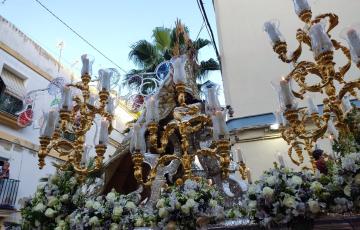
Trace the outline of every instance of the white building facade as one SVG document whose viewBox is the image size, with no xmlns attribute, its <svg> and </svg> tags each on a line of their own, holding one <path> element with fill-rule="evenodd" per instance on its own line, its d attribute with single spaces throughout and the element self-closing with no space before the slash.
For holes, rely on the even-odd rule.
<svg viewBox="0 0 360 230">
<path fill-rule="evenodd" d="M 280 29 L 288 44 L 288 48 L 291 52 L 297 47 L 296 30 L 305 27 L 294 12 L 293 0 L 213 0 L 216 17 L 217 28 L 222 66 L 222 72 L 226 104 L 231 105 L 234 110 L 234 118 L 230 119 L 228 122 L 235 144 L 239 146 L 245 156 L 247 165 L 252 169 L 255 178 L 261 175 L 262 171 L 273 166 L 273 162 L 276 161 L 276 153 L 280 152 L 284 155 L 286 162 L 289 166 L 294 166 L 287 155 L 288 146 L 281 138 L 279 132 L 270 129 L 270 125 L 276 122 L 272 113 L 278 109 L 277 95 L 269 82 L 277 82 L 291 71 L 291 66 L 282 62 L 273 51 L 267 35 L 263 31 L 264 22 L 274 19 L 280 20 Z M 335 13 L 340 17 L 339 25 L 331 32 L 334 38 L 344 42 L 340 37 L 341 31 L 346 27 L 360 22 L 360 16 L 357 11 L 360 7 L 360 0 L 335 0 L 323 1 L 309 0 L 314 16 L 325 13 Z M 359 70 L 353 66 L 349 72 L 346 79 L 356 79 L 359 75 Z M 332 150 L 328 140 L 321 140 L 318 145 L 328 153 Z M 313 93 L 312 97 L 319 106 L 322 102 L 322 97 Z M 304 51 L 304 60 L 312 60 L 313 54 L 309 51 Z M 339 63 L 345 63 L 344 57 L 336 56 L 335 61 Z M 301 103 L 300 107 L 306 106 Z"/>
<path fill-rule="evenodd" d="M 45 89 L 54 78 L 61 77 L 65 78 L 69 82 L 71 78 L 76 78 L 78 74 L 74 74 L 63 66 L 46 51 L 34 42 L 8 21 L 0 16 L 0 105 L 0 163 L 3 164 L 7 160 L 10 164 L 10 181 L 2 182 L 2 189 L 0 189 L 0 221 L 7 217 L 7 221 L 17 221 L 20 207 L 18 203 L 19 199 L 31 196 L 35 192 L 39 179 L 55 172 L 56 169 L 52 166 L 52 162 L 58 162 L 62 161 L 57 152 L 51 152 L 46 159 L 46 165 L 41 171 L 37 165 L 38 163 L 37 152 L 39 148 L 39 121 L 41 121 L 42 114 L 50 109 L 51 103 L 54 99 L 46 90 L 35 98 L 35 103 L 32 104 L 33 118 L 33 122 L 24 128 L 18 125 L 19 116 L 17 112 L 23 105 L 23 97 L 32 90 Z M 125 128 L 125 123 L 135 118 L 137 116 L 128 112 L 124 106 L 118 106 L 115 111 L 115 128 L 110 137 L 105 159 L 108 159 L 118 146 L 123 138 L 121 131 Z M 95 133 L 95 129 L 91 129 L 88 143 L 91 142 Z M 8 186 L 10 182 L 15 185 Z"/>
</svg>

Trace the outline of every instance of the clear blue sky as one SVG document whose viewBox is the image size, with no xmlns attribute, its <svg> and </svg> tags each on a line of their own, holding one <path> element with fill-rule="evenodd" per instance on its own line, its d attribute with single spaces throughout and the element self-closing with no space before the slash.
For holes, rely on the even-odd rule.
<svg viewBox="0 0 360 230">
<path fill-rule="evenodd" d="M 100 0 L 39 0 L 49 9 L 119 65 L 127 71 L 135 67 L 128 58 L 131 44 L 141 39 L 151 39 L 151 32 L 153 28 L 158 26 L 173 27 L 175 20 L 178 18 L 189 27 L 191 39 L 195 39 L 203 23 L 202 17 L 195 0 Z M 0 14 L 16 26 L 55 57 L 59 54 L 57 43 L 64 41 L 63 57 L 62 62 L 68 67 L 75 63 L 83 53 L 92 54 L 95 58 L 94 69 L 109 67 L 115 67 L 111 63 L 102 57 L 38 4 L 35 0 L 7 0 L 2 4 L 0 0 Z M 215 14 L 211 0 L 204 0 L 205 7 L 217 41 Z M 209 46 L 201 50 L 200 59 L 216 58 L 213 48 Z M 209 79 L 221 84 L 221 73 L 217 71 L 209 75 Z M 200 37 L 210 39 L 205 27 L 201 32 Z M 81 66 L 80 62 L 72 67 L 78 72 Z"/>
</svg>

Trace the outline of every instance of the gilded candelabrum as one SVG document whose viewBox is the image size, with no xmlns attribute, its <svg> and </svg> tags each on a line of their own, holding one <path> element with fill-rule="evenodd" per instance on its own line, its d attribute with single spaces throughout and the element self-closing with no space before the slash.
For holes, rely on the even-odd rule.
<svg viewBox="0 0 360 230">
<path fill-rule="evenodd" d="M 331 116 L 335 117 L 335 125 L 341 133 L 345 133 L 349 130 L 344 122 L 345 114 L 341 106 L 342 99 L 348 93 L 356 97 L 357 95 L 356 89 L 358 90 L 360 86 L 360 79 L 353 81 L 346 81 L 345 76 L 352 64 L 350 50 L 335 39 L 331 39 L 330 33 L 338 24 L 338 16 L 332 13 L 323 14 L 313 18 L 311 9 L 305 5 L 304 9 L 298 12 L 298 16 L 305 24 L 304 29 L 298 29 L 296 35 L 298 46 L 291 56 L 288 56 L 287 44 L 274 24 L 266 23 L 265 28 L 271 38 L 274 52 L 278 54 L 280 60 L 286 63 L 292 63 L 294 68 L 285 78 L 288 82 L 292 81 L 297 83 L 299 90 L 297 91 L 292 90 L 292 93 L 296 98 L 303 99 L 305 94 L 309 92 L 323 94 L 325 97 L 323 101 L 323 113 L 310 113 L 304 109 L 300 109 L 289 106 L 285 110 L 284 115 L 288 123 L 286 126 L 281 126 L 282 137 L 290 146 L 288 153 L 293 163 L 300 165 L 305 160 L 301 150 L 305 149 L 308 153 L 313 167 L 315 166 L 314 161 L 311 154 L 316 141 L 324 136 Z M 316 53 L 316 49 L 311 32 L 323 19 L 328 19 L 328 25 L 324 32 L 324 37 L 328 36 L 329 43 L 332 47 L 325 51 Z M 314 61 L 298 61 L 301 56 L 304 45 L 314 52 Z M 344 66 L 337 67 L 334 58 L 334 53 L 342 53 L 348 61 Z M 316 76 L 320 81 L 315 84 L 309 84 L 307 81 L 310 76 Z M 296 159 L 292 156 L 294 150 L 298 158 Z M 356 67 L 360 68 L 360 62 L 358 62 Z M 339 90 L 334 86 L 339 85 Z M 294 1 L 296 5 L 298 1 Z"/>
<path fill-rule="evenodd" d="M 196 179 L 192 172 L 192 166 L 196 156 L 208 156 L 213 158 L 219 162 L 221 169 L 223 178 L 227 178 L 229 174 L 229 169 L 230 159 L 229 155 L 230 151 L 230 143 L 229 139 L 223 136 L 213 142 L 210 148 L 199 149 L 190 153 L 190 139 L 192 135 L 212 125 L 212 120 L 210 116 L 201 113 L 199 106 L 195 104 L 187 105 L 185 101 L 185 84 L 176 84 L 177 99 L 178 105 L 173 112 L 174 119 L 161 129 L 160 128 L 158 123 L 154 121 L 147 123 L 147 147 L 148 151 L 154 154 L 159 154 L 159 157 L 155 166 L 150 171 L 148 178 L 143 182 L 143 170 L 142 165 L 144 158 L 140 150 L 139 149 L 135 149 L 132 154 L 132 158 L 134 165 L 134 174 L 138 183 L 147 186 L 151 186 L 156 177 L 159 167 L 164 166 L 174 160 L 179 161 L 182 166 L 183 172 L 182 177 L 177 180 L 176 184 L 180 185 L 187 179 Z M 181 155 L 172 154 L 166 153 L 166 147 L 168 146 L 170 138 L 175 132 L 178 138 L 181 150 Z"/>
<path fill-rule="evenodd" d="M 248 174 L 247 176 L 248 172 L 247 167 L 244 161 L 241 161 L 237 163 L 238 165 L 238 170 L 240 174 L 242 179 L 245 180 L 248 178 Z"/>
<path fill-rule="evenodd" d="M 106 151 L 106 143 L 100 143 L 95 146 L 96 157 L 94 166 L 91 169 L 81 163 L 84 152 L 85 144 L 85 136 L 94 123 L 94 121 L 96 114 L 100 115 L 104 119 L 108 121 L 108 134 L 112 131 L 111 123 L 113 116 L 107 112 L 105 108 L 109 97 L 109 92 L 103 90 L 99 92 L 99 107 L 88 103 L 90 95 L 89 89 L 89 85 L 91 78 L 88 74 L 84 74 L 81 78 L 81 81 L 75 84 L 69 84 L 68 87 L 74 87 L 78 89 L 82 92 L 82 96 L 76 96 L 71 98 L 75 103 L 71 109 L 65 108 L 60 109 L 58 123 L 51 137 L 40 136 L 40 149 L 38 153 L 39 161 L 39 166 L 41 169 L 45 165 L 44 160 L 50 151 L 54 150 L 58 152 L 60 156 L 67 157 L 67 161 L 61 165 L 56 165 L 61 169 L 65 169 L 70 166 L 72 166 L 77 174 L 83 179 L 87 174 L 101 169 L 103 163 L 104 155 Z M 60 137 L 66 132 L 73 133 L 75 138 L 73 142 Z"/>
</svg>

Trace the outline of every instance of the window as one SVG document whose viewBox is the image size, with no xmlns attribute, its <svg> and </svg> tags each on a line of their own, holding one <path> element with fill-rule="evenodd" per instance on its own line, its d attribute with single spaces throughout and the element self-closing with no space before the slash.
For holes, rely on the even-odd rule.
<svg viewBox="0 0 360 230">
<path fill-rule="evenodd" d="M 26 91 L 25 87 L 24 86 L 24 80 L 16 75 L 12 72 L 5 68 L 4 68 L 1 73 L 0 80 L 0 112 L 4 112 L 8 114 L 16 117 L 16 112 L 20 111 L 22 109 L 23 105 L 22 99 Z"/>
</svg>

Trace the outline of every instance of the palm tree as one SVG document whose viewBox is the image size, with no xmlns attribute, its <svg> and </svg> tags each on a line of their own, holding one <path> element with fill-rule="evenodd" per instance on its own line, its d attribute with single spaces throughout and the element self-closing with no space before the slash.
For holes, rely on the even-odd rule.
<svg viewBox="0 0 360 230">
<path fill-rule="evenodd" d="M 162 62 L 166 60 L 170 60 L 173 56 L 175 56 L 187 53 L 194 62 L 193 65 L 194 73 L 197 79 L 204 80 L 207 76 L 209 71 L 218 70 L 220 69 L 219 63 L 212 58 L 198 63 L 198 53 L 200 49 L 212 43 L 206 39 L 199 38 L 193 41 L 189 38 L 189 31 L 178 19 L 175 24 L 175 28 L 156 27 L 152 32 L 152 41 L 141 40 L 133 44 L 129 53 L 129 59 L 132 60 L 139 69 L 132 69 L 125 79 L 126 84 L 138 86 L 139 81 L 131 81 L 133 74 L 154 72 L 157 66 Z"/>
</svg>

